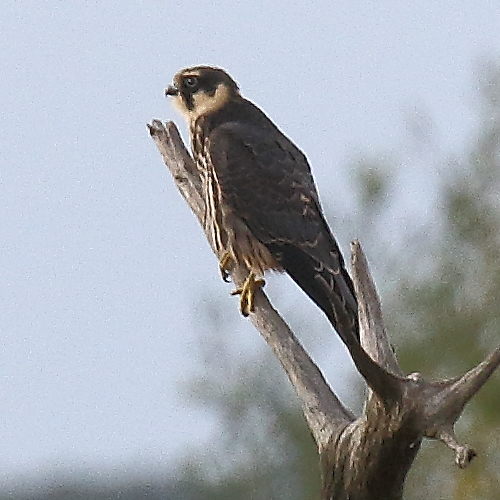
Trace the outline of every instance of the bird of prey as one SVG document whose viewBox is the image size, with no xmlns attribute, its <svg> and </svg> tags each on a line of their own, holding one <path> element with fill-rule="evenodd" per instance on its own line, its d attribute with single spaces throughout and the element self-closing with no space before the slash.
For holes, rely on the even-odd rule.
<svg viewBox="0 0 500 500">
<path fill-rule="evenodd" d="M 223 69 L 207 66 L 197 66 L 184 69 L 177 73 L 165 91 L 188 121 L 193 156 L 201 176 L 206 208 L 204 220 L 205 227 L 219 256 L 222 276 L 226 282 L 234 265 L 244 265 L 248 270 L 248 276 L 243 286 L 232 294 L 240 294 L 240 309 L 245 316 L 254 310 L 254 293 L 264 285 L 264 272 L 269 271 L 286 271 L 311 299 L 322 309 L 343 340 L 359 339 L 357 305 L 352 282 L 335 239 L 324 217 L 308 161 L 305 156 L 258 107 L 241 95 L 237 83 Z"/>
</svg>

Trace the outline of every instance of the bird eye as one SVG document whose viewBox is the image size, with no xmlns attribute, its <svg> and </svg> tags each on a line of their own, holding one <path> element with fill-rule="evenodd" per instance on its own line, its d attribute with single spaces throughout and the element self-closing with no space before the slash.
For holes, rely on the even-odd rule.
<svg viewBox="0 0 500 500">
<path fill-rule="evenodd" d="M 185 86 L 191 89 L 193 89 L 197 87 L 198 83 L 198 78 L 194 76 L 187 76 L 189 77 L 185 77 L 184 80 Z"/>
</svg>

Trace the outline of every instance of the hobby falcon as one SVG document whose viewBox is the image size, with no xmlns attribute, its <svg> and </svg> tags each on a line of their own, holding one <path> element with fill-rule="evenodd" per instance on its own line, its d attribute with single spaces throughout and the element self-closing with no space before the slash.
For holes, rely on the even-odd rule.
<svg viewBox="0 0 500 500">
<path fill-rule="evenodd" d="M 243 287 L 232 293 L 241 295 L 240 304 L 241 311 L 245 316 L 254 310 L 254 294 L 264 283 L 264 272 L 269 271 L 285 271 L 324 312 L 343 339 L 359 337 L 356 300 L 352 282 L 335 239 L 324 217 L 307 158 L 273 123 L 260 109 L 241 95 L 237 84 L 223 69 L 206 66 L 198 66 L 185 69 L 177 73 L 165 92 L 188 121 L 193 156 L 201 176 L 205 202 L 205 227 L 219 256 L 222 276 L 226 281 L 234 265 L 245 265 L 249 273 Z"/>
</svg>

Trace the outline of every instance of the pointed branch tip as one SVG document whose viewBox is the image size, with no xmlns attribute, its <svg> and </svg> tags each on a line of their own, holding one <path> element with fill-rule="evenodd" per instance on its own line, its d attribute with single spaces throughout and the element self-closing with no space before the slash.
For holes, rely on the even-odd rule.
<svg viewBox="0 0 500 500">
<path fill-rule="evenodd" d="M 477 452 L 472 448 L 467 445 L 460 445 L 457 440 L 453 429 L 443 429 L 436 434 L 436 437 L 444 443 L 451 449 L 455 452 L 455 463 L 461 468 L 466 468 L 470 463 L 477 455 Z"/>
</svg>

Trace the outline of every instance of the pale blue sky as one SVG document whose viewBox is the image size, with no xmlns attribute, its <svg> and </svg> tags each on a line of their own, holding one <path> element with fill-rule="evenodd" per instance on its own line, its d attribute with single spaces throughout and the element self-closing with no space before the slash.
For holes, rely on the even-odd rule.
<svg viewBox="0 0 500 500">
<path fill-rule="evenodd" d="M 0 485 L 53 468 L 122 468 L 134 463 L 168 465 L 187 444 L 200 441 L 210 433 L 213 421 L 202 412 L 194 412 L 177 393 L 177 383 L 187 380 L 197 371 L 196 322 L 190 311 L 190 296 L 207 286 L 215 301 L 227 301 L 230 320 L 238 322 L 242 345 L 253 346 L 257 335 L 238 315 L 235 300 L 228 297 L 229 286 L 219 282 L 217 265 L 194 219 L 179 196 L 144 125 L 153 118 L 173 119 L 186 129 L 163 96 L 163 90 L 178 69 L 200 63 L 223 66 L 237 79 L 244 95 L 259 104 L 309 156 L 322 197 L 331 209 L 349 207 L 351 192 L 343 193 L 349 160 L 365 152 L 375 154 L 395 148 L 405 139 L 405 118 L 422 109 L 434 120 L 433 141 L 447 148 L 467 140 L 477 123 L 472 111 L 483 58 L 498 57 L 500 44 L 500 6 L 498 1 L 470 0 L 402 2 L 396 0 L 279 2 L 248 1 L 182 2 L 170 0 L 82 2 L 4 0 L 0 22 L 0 110 L 0 281 L 0 394 L 2 399 Z M 335 388 L 344 396 L 350 390 L 334 383 L 348 363 L 336 339 L 330 355 L 318 354 Z M 268 290 L 280 293 L 285 309 L 305 300 L 286 280 L 277 280 Z M 413 172 L 419 196 L 425 199 L 426 172 Z M 340 229 L 344 249 L 349 238 L 357 237 L 344 227 Z M 334 353 L 336 369 L 328 366 Z M 311 305 L 307 313 L 320 314 Z"/>
</svg>

